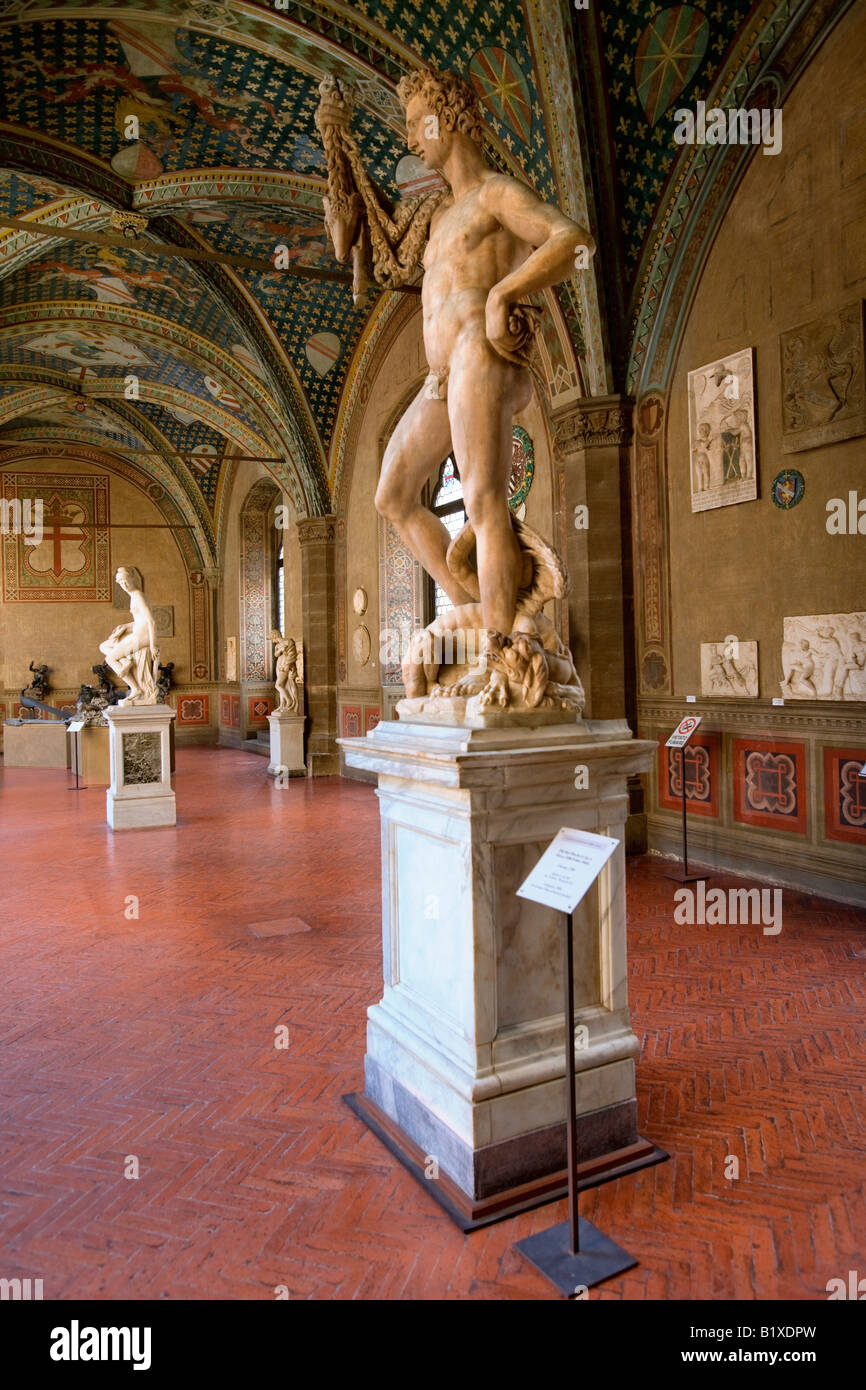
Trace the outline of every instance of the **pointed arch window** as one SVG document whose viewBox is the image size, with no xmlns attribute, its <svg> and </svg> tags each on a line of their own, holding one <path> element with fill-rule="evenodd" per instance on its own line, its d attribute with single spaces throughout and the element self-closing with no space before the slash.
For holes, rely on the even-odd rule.
<svg viewBox="0 0 866 1390">
<path fill-rule="evenodd" d="M 275 574 L 274 597 L 274 610 L 277 616 L 277 625 L 280 632 L 285 635 L 285 571 L 284 542 L 281 535 L 278 531 L 275 549 Z"/>
<path fill-rule="evenodd" d="M 445 526 L 453 540 L 467 522 L 462 485 L 453 458 L 449 455 L 441 465 L 438 477 L 433 487 L 430 508 Z M 444 589 L 431 581 L 431 619 L 451 610 L 454 605 Z"/>
</svg>

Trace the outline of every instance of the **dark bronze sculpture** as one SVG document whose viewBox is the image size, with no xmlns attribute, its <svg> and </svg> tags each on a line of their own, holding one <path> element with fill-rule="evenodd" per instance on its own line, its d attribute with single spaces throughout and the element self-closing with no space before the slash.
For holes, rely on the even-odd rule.
<svg viewBox="0 0 866 1390">
<path fill-rule="evenodd" d="M 97 702 L 100 708 L 116 704 L 123 694 L 122 690 L 112 684 L 110 669 L 105 662 L 92 667 L 92 673 L 99 677 L 99 685 L 95 686 L 85 683 L 81 685 L 77 701 L 79 712 Z"/>
<path fill-rule="evenodd" d="M 46 663 L 35 666 L 31 659 L 29 669 L 32 674 L 32 679 L 29 685 L 22 690 L 22 698 L 26 694 L 39 701 L 43 701 L 49 690 L 48 674 L 49 668 Z"/>
<path fill-rule="evenodd" d="M 160 663 L 158 669 L 158 678 L 156 683 L 159 694 L 159 702 L 164 704 L 169 692 L 173 686 L 173 676 L 174 662 L 170 662 L 166 664 Z"/>
</svg>

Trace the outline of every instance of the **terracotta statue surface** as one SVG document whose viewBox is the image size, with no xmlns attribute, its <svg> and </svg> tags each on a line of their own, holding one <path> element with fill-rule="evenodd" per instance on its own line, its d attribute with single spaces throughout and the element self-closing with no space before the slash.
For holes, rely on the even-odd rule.
<svg viewBox="0 0 866 1390">
<path fill-rule="evenodd" d="M 377 508 L 455 605 L 455 628 L 479 634 L 472 671 L 460 670 L 460 699 L 482 697 L 468 713 L 487 708 L 536 710 L 553 706 L 579 713 L 584 697 L 575 672 L 568 697 L 551 687 L 564 685 L 550 674 L 543 689 L 541 678 L 550 654 L 534 621 L 546 599 L 567 593 L 568 578 L 560 559 L 530 528 L 514 522 L 507 500 L 514 416 L 529 404 L 533 388 L 529 359 L 539 312 L 527 296 L 560 282 L 587 264 L 596 247 L 588 231 L 539 198 L 523 183 L 488 166 L 482 150 L 484 127 L 474 90 L 457 74 L 423 70 L 401 80 L 397 92 L 405 108 L 409 150 L 441 176 L 441 186 L 388 210 L 367 176 L 350 125 L 352 94 L 331 77 L 323 80 L 317 121 L 330 167 L 326 219 L 337 256 L 354 260 L 356 295 L 371 281 L 386 286 L 409 282 L 422 262 L 423 337 L 429 373 L 388 443 L 375 500 Z M 450 453 L 461 481 L 468 525 L 453 543 L 442 522 L 421 501 L 422 489 Z M 455 663 L 422 662 L 423 682 L 410 652 L 407 690 L 416 705 L 436 687 L 439 698 L 455 676 Z M 518 617 L 523 619 L 520 641 L 514 643 Z M 533 676 L 517 675 L 528 662 Z M 503 658 L 512 674 L 505 681 Z"/>
</svg>

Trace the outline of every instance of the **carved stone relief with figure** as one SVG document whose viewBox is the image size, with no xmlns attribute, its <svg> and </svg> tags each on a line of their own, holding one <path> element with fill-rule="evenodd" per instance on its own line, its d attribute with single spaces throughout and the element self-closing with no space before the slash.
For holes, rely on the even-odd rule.
<svg viewBox="0 0 866 1390">
<path fill-rule="evenodd" d="M 866 701 L 866 612 L 787 617 L 783 619 L 782 678 L 781 693 L 786 698 L 843 701 Z"/>
<path fill-rule="evenodd" d="M 736 638 L 728 638 L 723 641 L 701 644 L 701 696 L 730 698 L 743 697 L 757 697 L 759 692 L 758 679 L 758 644 L 754 641 L 741 641 Z"/>
<path fill-rule="evenodd" d="M 857 302 L 780 335 L 783 450 L 788 453 L 811 449 L 866 433 L 866 371 L 864 367 L 864 324 L 863 301 Z"/>
<path fill-rule="evenodd" d="M 691 497 L 692 512 L 697 512 L 755 499 L 757 495 L 757 447 L 753 363 L 753 350 L 748 348 L 688 373 Z"/>
</svg>

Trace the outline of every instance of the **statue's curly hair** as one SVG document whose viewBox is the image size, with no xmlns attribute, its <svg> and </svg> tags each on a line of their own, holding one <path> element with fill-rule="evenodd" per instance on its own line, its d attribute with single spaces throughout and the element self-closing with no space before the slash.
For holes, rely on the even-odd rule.
<svg viewBox="0 0 866 1390">
<path fill-rule="evenodd" d="M 441 71 L 431 68 L 424 68 L 402 78 L 397 86 L 397 94 L 405 109 L 413 97 L 420 96 L 429 104 L 432 113 L 440 117 L 448 130 L 457 130 L 467 135 L 479 144 L 483 142 L 485 128 L 478 99 L 473 88 L 463 77 L 452 71 Z"/>
</svg>

